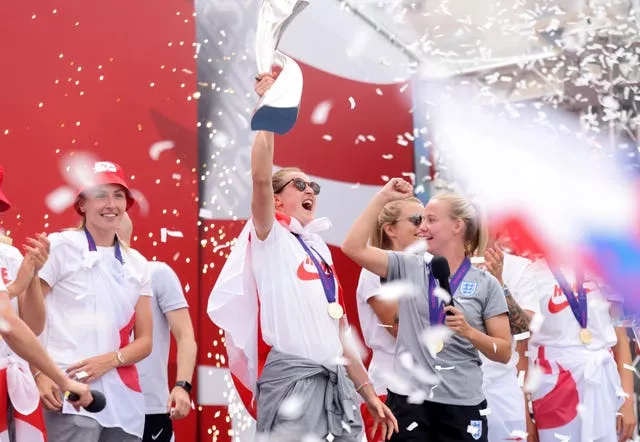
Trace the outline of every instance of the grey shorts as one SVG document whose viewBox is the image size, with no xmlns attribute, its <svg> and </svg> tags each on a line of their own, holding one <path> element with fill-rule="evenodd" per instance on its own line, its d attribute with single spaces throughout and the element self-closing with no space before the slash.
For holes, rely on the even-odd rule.
<svg viewBox="0 0 640 442">
<path fill-rule="evenodd" d="M 44 415 L 48 439 L 52 441 L 61 442 L 140 442 L 141 438 L 130 434 L 119 428 L 110 428 L 102 427 L 95 419 L 81 415 L 67 414 L 45 410 Z"/>
</svg>

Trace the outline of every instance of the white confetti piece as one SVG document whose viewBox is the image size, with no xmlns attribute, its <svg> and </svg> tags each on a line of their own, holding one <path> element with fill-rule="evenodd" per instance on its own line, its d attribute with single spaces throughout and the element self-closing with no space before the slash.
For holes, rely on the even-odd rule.
<svg viewBox="0 0 640 442">
<path fill-rule="evenodd" d="M 324 438 L 329 442 L 334 442 L 332 441 L 336 438 L 330 433 Z"/>
<path fill-rule="evenodd" d="M 527 440 L 528 434 L 527 432 L 519 430 L 515 430 L 510 433 L 510 435 L 511 437 L 517 440 L 518 439 Z"/>
<path fill-rule="evenodd" d="M 624 369 L 630 370 L 631 371 L 637 374 L 637 369 L 633 366 L 626 363 L 623 364 Z"/>
<path fill-rule="evenodd" d="M 382 285 L 378 293 L 378 299 L 389 301 L 395 301 L 401 298 L 415 296 L 419 291 L 415 284 L 405 280 L 399 280 L 395 281 L 392 281 Z"/>
<path fill-rule="evenodd" d="M 537 391 L 539 387 L 542 380 L 544 374 L 542 370 L 539 366 L 533 366 L 529 371 L 524 387 L 525 392 L 530 393 Z"/>
<path fill-rule="evenodd" d="M 493 346 L 494 353 L 497 353 L 497 345 L 494 341 L 493 344 L 492 342 Z"/>
<path fill-rule="evenodd" d="M 327 122 L 332 105 L 331 101 L 327 100 L 320 103 L 316 106 L 312 113 L 311 117 L 311 121 L 313 124 L 320 125 L 324 124 Z"/>
<path fill-rule="evenodd" d="M 383 94 L 382 90 L 380 88 L 376 88 L 376 94 L 380 96 L 384 95 Z"/>
<path fill-rule="evenodd" d="M 152 144 L 149 150 L 149 154 L 150 158 L 156 161 L 159 160 L 161 153 L 167 150 L 169 150 L 175 147 L 175 143 L 170 140 L 166 140 L 162 141 L 159 141 Z"/>
<path fill-rule="evenodd" d="M 520 341 L 524 340 L 529 339 L 531 335 L 530 332 L 527 331 L 527 332 L 520 333 L 513 336 L 514 340 L 516 341 Z"/>
<path fill-rule="evenodd" d="M 479 264 L 484 264 L 485 262 L 485 258 L 482 256 L 474 256 L 470 258 L 471 265 L 472 264 L 476 265 Z"/>
<path fill-rule="evenodd" d="M 332 141 L 333 137 L 331 135 L 327 134 L 323 135 L 322 138 L 326 141 Z"/>
<path fill-rule="evenodd" d="M 582 418 L 587 410 L 587 407 L 581 403 L 579 403 L 576 408 L 576 410 L 579 416 Z"/>
<path fill-rule="evenodd" d="M 448 305 L 451 301 L 451 295 L 444 289 L 440 287 L 436 287 L 434 291 L 434 294 L 443 304 Z"/>
<path fill-rule="evenodd" d="M 435 386 L 431 387 L 429 397 L 431 399 L 435 398 L 434 397 L 434 391 L 436 387 L 437 389 L 438 385 L 433 385 Z"/>
<path fill-rule="evenodd" d="M 211 210 L 202 208 L 199 211 L 199 217 L 205 219 L 213 219 L 213 213 Z"/>
<path fill-rule="evenodd" d="M 569 442 L 570 440 L 570 436 L 564 435 L 557 433 L 554 432 L 554 437 L 559 440 L 563 442 Z"/>
<path fill-rule="evenodd" d="M 341 421 L 341 425 L 344 430 L 348 433 L 350 434 L 351 432 L 351 426 L 346 423 L 347 422 Z"/>
<path fill-rule="evenodd" d="M 406 430 L 408 431 L 412 431 L 419 426 L 418 425 L 415 421 L 413 422 L 407 426 Z"/>
<path fill-rule="evenodd" d="M 182 232 L 178 231 L 169 230 L 166 228 L 161 228 L 161 233 L 160 231 L 161 238 L 161 242 L 166 243 L 167 241 L 167 237 L 172 237 L 183 238 L 184 236 Z"/>
<path fill-rule="evenodd" d="M 76 195 L 76 191 L 70 187 L 65 186 L 61 186 L 50 193 L 45 197 L 45 203 L 49 210 L 56 214 L 64 212 L 68 208 L 72 206 L 75 201 Z"/>
<path fill-rule="evenodd" d="M 417 255 L 421 255 L 425 253 L 427 248 L 427 244 L 426 240 L 422 239 L 420 239 L 410 244 L 406 249 L 405 247 L 404 252 L 408 253 L 412 253 Z"/>
<path fill-rule="evenodd" d="M 492 412 L 490 408 L 486 408 L 486 409 L 479 410 L 480 415 L 483 416 L 487 416 L 491 414 Z"/>
<path fill-rule="evenodd" d="M 455 366 L 451 366 L 445 367 L 438 365 L 436 365 L 435 368 L 438 371 L 447 371 L 455 369 Z"/>
<path fill-rule="evenodd" d="M 521 389 L 524 385 L 525 381 L 526 372 L 522 370 L 521 369 L 518 373 L 518 385 Z"/>
<path fill-rule="evenodd" d="M 428 393 L 426 391 L 422 390 L 417 390 L 413 392 L 407 397 L 407 402 L 411 404 L 418 405 L 422 404 L 427 398 Z"/>
<path fill-rule="evenodd" d="M 351 110 L 355 109 L 356 105 L 355 99 L 351 96 L 350 95 L 349 100 Z"/>
<path fill-rule="evenodd" d="M 6 319 L 2 318 L 0 318 L 0 331 L 5 333 L 11 331 L 11 327 L 9 323 Z"/>
<path fill-rule="evenodd" d="M 533 333 L 534 333 L 538 332 L 541 328 L 544 321 L 544 316 L 538 313 L 537 313 L 530 319 L 529 330 Z"/>
</svg>

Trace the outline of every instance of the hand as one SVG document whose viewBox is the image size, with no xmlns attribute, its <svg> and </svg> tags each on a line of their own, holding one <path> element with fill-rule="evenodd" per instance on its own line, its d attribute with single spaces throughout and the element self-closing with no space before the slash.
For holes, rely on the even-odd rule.
<svg viewBox="0 0 640 442">
<path fill-rule="evenodd" d="M 627 398 L 619 410 L 619 413 L 617 417 L 616 428 L 620 442 L 625 442 L 633 438 L 635 429 L 637 423 L 633 408 L 633 401 L 631 398 Z"/>
<path fill-rule="evenodd" d="M 537 428 L 535 424 L 531 418 L 530 414 L 527 411 L 526 415 L 527 435 L 527 442 L 539 442 L 538 432 Z"/>
<path fill-rule="evenodd" d="M 396 200 L 405 199 L 413 196 L 413 186 L 402 178 L 393 178 L 387 182 L 384 187 L 380 190 L 378 194 L 384 198 L 388 202 Z"/>
<path fill-rule="evenodd" d="M 191 399 L 188 393 L 181 387 L 175 386 L 172 390 L 169 396 L 167 404 L 167 409 L 170 413 L 170 418 L 173 420 L 178 420 L 183 418 L 187 416 L 191 409 Z"/>
<path fill-rule="evenodd" d="M 38 233 L 35 238 L 27 237 L 27 243 L 23 247 L 26 253 L 23 261 L 23 265 L 27 265 L 31 272 L 29 276 L 33 277 L 43 267 L 47 260 L 50 248 L 50 244 L 45 234 L 43 233 Z"/>
<path fill-rule="evenodd" d="M 397 420 L 389 408 L 376 396 L 366 401 L 367 407 L 374 420 L 374 423 L 371 434 L 371 438 L 374 439 L 379 426 L 380 428 L 381 434 L 384 440 L 389 440 L 392 436 L 394 431 L 397 432 L 399 431 Z"/>
<path fill-rule="evenodd" d="M 278 74 L 273 72 L 271 73 L 266 73 L 260 74 L 255 78 L 257 82 L 254 88 L 257 94 L 261 97 L 269 90 L 274 83 L 277 78 Z"/>
<path fill-rule="evenodd" d="M 78 374 L 84 375 L 86 372 L 86 377 L 82 376 L 78 379 L 80 382 L 88 384 L 98 379 L 110 370 L 116 367 L 116 357 L 114 352 L 105 354 L 89 358 L 72 365 L 65 370 L 70 377 L 75 379 Z"/>
<path fill-rule="evenodd" d="M 504 262 L 504 254 L 498 247 L 492 248 L 486 250 L 484 255 L 485 259 L 485 266 L 488 271 L 503 285 L 503 278 L 502 278 Z"/>
<path fill-rule="evenodd" d="M 62 411 L 62 406 L 60 388 L 48 377 L 41 373 L 35 379 L 40 395 L 41 402 L 48 411 Z"/>
<path fill-rule="evenodd" d="M 449 312 L 453 313 L 445 315 L 445 325 L 462 337 L 468 337 L 469 333 L 473 330 L 466 320 L 464 314 L 457 308 L 453 306 L 446 306 L 444 309 L 445 313 Z"/>
<path fill-rule="evenodd" d="M 68 397 L 67 400 L 77 411 L 81 407 L 86 407 L 90 405 L 93 401 L 93 397 L 91 393 L 88 385 L 75 381 L 69 378 L 65 386 L 63 386 L 64 390 L 68 392 L 77 394 L 80 398 L 76 401 L 71 401 Z"/>
</svg>

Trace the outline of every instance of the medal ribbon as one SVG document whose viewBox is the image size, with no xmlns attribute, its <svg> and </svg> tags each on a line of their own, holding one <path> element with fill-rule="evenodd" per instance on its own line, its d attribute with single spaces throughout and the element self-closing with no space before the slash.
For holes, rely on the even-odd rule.
<svg viewBox="0 0 640 442">
<path fill-rule="evenodd" d="M 587 328 L 588 315 L 586 291 L 584 287 L 584 273 L 581 271 L 576 271 L 576 278 L 577 298 L 575 295 L 571 287 L 559 268 L 549 265 L 549 267 L 566 298 L 572 311 L 574 316 L 583 330 Z"/>
<path fill-rule="evenodd" d="M 306 244 L 299 234 L 291 233 L 296 237 L 307 254 L 313 262 L 316 268 L 324 290 L 327 301 L 330 303 L 336 302 L 336 285 L 332 269 L 323 258 L 321 254 L 311 247 L 321 259 L 327 270 L 328 275 L 324 270 L 314 254 Z"/>
<path fill-rule="evenodd" d="M 84 227 L 84 231 L 86 235 L 88 243 L 89 251 L 97 251 L 97 247 L 94 239 L 86 227 Z M 125 264 L 123 259 L 119 241 L 116 238 L 115 245 L 114 256 L 121 264 Z"/>
<path fill-rule="evenodd" d="M 437 285 L 437 281 L 433 275 L 429 265 L 429 286 L 428 295 L 429 299 L 430 323 L 432 325 L 444 324 L 444 306 L 442 301 L 435 296 L 434 292 Z M 464 278 L 471 267 L 471 263 L 469 259 L 465 257 L 465 258 L 453 276 L 450 281 L 451 295 L 453 297 Z"/>
</svg>

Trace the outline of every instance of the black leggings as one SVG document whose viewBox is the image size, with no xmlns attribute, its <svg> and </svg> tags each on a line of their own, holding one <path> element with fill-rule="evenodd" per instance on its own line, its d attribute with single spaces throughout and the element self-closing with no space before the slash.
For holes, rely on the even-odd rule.
<svg viewBox="0 0 640 442">
<path fill-rule="evenodd" d="M 408 397 L 389 392 L 386 403 L 398 421 L 399 433 L 394 433 L 391 442 L 452 442 L 473 441 L 488 442 L 487 417 L 480 415 L 480 410 L 488 408 L 486 399 L 476 406 L 451 405 L 425 401 L 421 404 L 411 404 L 406 401 Z"/>
</svg>

